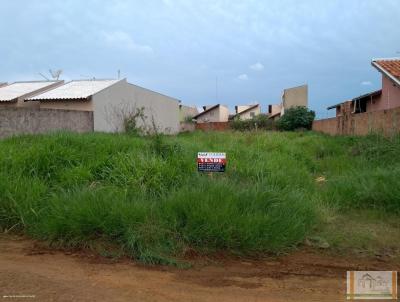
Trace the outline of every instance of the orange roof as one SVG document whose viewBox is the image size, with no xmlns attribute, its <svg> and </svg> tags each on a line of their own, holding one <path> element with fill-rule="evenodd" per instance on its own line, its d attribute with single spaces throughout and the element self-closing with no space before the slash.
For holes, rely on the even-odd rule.
<svg viewBox="0 0 400 302">
<path fill-rule="evenodd" d="M 397 79 L 400 80 L 400 59 L 381 59 L 373 61 L 376 65 L 379 65 L 376 67 L 381 67 L 378 69 L 382 69 Z"/>
</svg>

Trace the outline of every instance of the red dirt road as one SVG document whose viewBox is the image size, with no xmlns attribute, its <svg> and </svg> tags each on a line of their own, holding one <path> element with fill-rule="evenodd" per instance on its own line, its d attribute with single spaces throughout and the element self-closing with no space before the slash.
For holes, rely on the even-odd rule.
<svg viewBox="0 0 400 302">
<path fill-rule="evenodd" d="M 309 251 L 299 251 L 287 256 L 260 261 L 242 260 L 225 260 L 215 264 L 202 265 L 198 264 L 192 268 L 183 270 L 169 267 L 146 267 L 127 260 L 116 263 L 91 255 L 79 253 L 75 254 L 38 248 L 34 241 L 18 237 L 0 236 L 0 301 L 171 301 L 274 301 L 345 301 L 345 276 L 347 270 L 400 270 L 400 264 L 390 260 L 335 258 Z"/>
</svg>

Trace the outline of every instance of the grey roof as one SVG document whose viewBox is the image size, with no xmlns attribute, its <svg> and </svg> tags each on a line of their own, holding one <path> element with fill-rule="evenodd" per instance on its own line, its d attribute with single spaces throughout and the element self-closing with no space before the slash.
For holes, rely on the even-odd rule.
<svg viewBox="0 0 400 302">
<path fill-rule="evenodd" d="M 28 99 L 29 100 L 38 100 L 71 99 L 85 99 L 103 90 L 120 81 L 121 80 L 74 80 L 64 84 L 54 89 L 47 91 L 36 96 Z"/>
<path fill-rule="evenodd" d="M 374 97 L 378 96 L 382 94 L 382 90 L 381 89 L 368 93 L 364 94 L 358 97 L 356 97 L 348 101 L 359 101 L 367 98 Z M 340 106 L 344 102 L 340 103 L 327 107 L 327 110 L 330 110 Z"/>
<path fill-rule="evenodd" d="M 329 106 L 328 108 L 327 106 L 327 110 L 330 110 L 340 106 L 342 104 L 343 104 L 343 102 L 341 103 L 337 103 L 337 104 Z"/>
<path fill-rule="evenodd" d="M 42 89 L 57 83 L 57 81 L 31 81 L 29 82 L 17 82 L 7 85 L 0 87 L 0 101 L 15 101 L 19 98 L 29 94 L 33 93 L 38 90 Z"/>
<path fill-rule="evenodd" d="M 378 90 L 368 93 L 362 95 L 358 97 L 351 99 L 354 101 L 356 101 L 371 97 L 380 96 L 382 94 L 382 90 L 380 90 L 382 89 Z"/>
</svg>

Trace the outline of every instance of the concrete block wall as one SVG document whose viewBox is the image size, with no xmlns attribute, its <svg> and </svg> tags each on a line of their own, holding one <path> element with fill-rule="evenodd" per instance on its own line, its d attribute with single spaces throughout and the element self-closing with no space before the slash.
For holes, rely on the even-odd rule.
<svg viewBox="0 0 400 302">
<path fill-rule="evenodd" d="M 2 138 L 22 134 L 37 134 L 60 130 L 67 130 L 77 132 L 89 132 L 93 131 L 93 112 L 64 110 L 28 108 L 0 108 L 0 138 Z"/>
</svg>

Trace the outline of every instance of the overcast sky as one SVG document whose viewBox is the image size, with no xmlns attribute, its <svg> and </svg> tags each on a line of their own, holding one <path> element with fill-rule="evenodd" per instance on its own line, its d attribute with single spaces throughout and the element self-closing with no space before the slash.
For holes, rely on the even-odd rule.
<svg viewBox="0 0 400 302">
<path fill-rule="evenodd" d="M 0 13 L 0 81 L 41 80 L 38 71 L 48 75 L 48 68 L 63 69 L 62 78 L 66 80 L 91 77 L 102 78 L 117 78 L 117 69 L 131 82 L 182 100 L 186 104 L 200 105 L 222 103 L 232 107 L 237 104 L 260 102 L 265 112 L 267 104 L 279 103 L 283 89 L 307 83 L 309 87 L 309 106 L 323 116 L 326 106 L 380 88 L 380 75 L 370 64 L 372 58 L 400 56 L 400 0 L 333 0 L 329 1 L 313 0 L 306 1 L 204 0 L 191 1 L 177 0 L 110 0 L 104 1 L 84 0 L 1 0 Z M 218 77 L 218 101 L 216 93 L 216 77 Z"/>
</svg>

